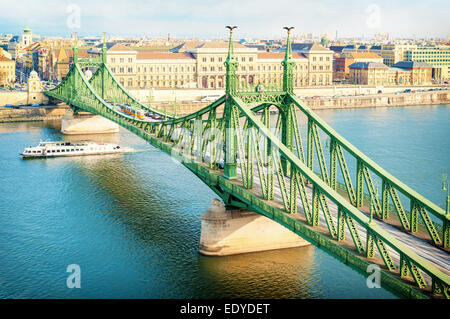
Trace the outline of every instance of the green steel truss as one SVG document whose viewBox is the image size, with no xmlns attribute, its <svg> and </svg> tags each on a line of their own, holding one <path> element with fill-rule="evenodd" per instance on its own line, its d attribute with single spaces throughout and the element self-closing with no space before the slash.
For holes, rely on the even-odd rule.
<svg viewBox="0 0 450 319">
<path fill-rule="evenodd" d="M 75 111 L 85 111 L 100 115 L 117 123 L 177 159 L 213 190 L 224 202 L 226 206 L 248 209 L 272 219 L 366 275 L 367 265 L 374 263 L 381 267 L 381 284 L 403 296 L 414 298 L 433 297 L 449 297 L 450 278 L 434 264 L 419 255 L 411 248 L 386 231 L 379 223 L 396 223 L 411 236 L 427 233 L 432 244 L 444 250 L 449 248 L 450 218 L 443 210 L 395 178 L 342 137 L 293 94 L 293 62 L 288 28 L 282 87 L 262 88 L 259 84 L 253 88 L 237 83 L 236 71 L 238 63 L 234 55 L 232 35 L 234 27 L 230 27 L 229 52 L 226 61 L 226 91 L 224 96 L 198 111 L 183 117 L 172 117 L 140 103 L 125 91 L 112 74 L 106 64 L 106 48 L 100 59 L 80 60 L 74 46 L 74 64 L 65 78 L 56 88 L 45 92 L 47 96 L 63 101 Z M 125 103 L 161 116 L 163 120 L 151 122 L 124 115 L 110 103 Z M 302 140 L 300 116 L 304 116 L 308 135 Z M 84 68 L 97 68 L 90 80 L 85 79 Z M 375 214 L 377 224 L 368 217 L 368 205 Z M 353 173 L 347 164 L 350 157 L 357 165 Z M 380 195 L 374 178 L 381 181 L 382 187 Z M 338 182 L 338 166 L 341 172 L 343 183 Z M 410 211 L 404 209 L 405 201 L 409 201 Z M 389 211 L 395 211 L 398 218 L 394 220 Z M 278 111 L 271 115 L 273 105 Z M 315 156 L 319 170 L 315 171 Z M 327 147 L 321 146 L 325 139 Z M 321 218 L 326 222 L 321 226 Z"/>
</svg>

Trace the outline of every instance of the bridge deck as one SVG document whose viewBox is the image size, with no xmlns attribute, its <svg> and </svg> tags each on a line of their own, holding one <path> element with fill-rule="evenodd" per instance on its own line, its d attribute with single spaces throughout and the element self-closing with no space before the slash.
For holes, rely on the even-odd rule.
<svg viewBox="0 0 450 319">
<path fill-rule="evenodd" d="M 425 240 L 412 235 L 384 222 L 385 221 L 374 219 L 375 224 L 376 223 L 400 241 L 407 245 L 416 253 L 434 265 L 446 274 L 450 276 L 450 254 L 443 250 L 434 246 Z M 255 168 L 254 177 L 254 188 L 249 190 L 258 196 L 262 196 L 260 189 L 260 182 L 257 170 Z M 274 203 L 282 207 L 283 203 L 280 189 L 276 182 L 274 184 Z M 298 202 L 298 214 L 289 214 L 292 217 L 306 222 L 302 204 Z M 338 209 L 336 204 L 328 200 L 329 209 L 335 221 L 337 219 Z M 339 243 L 342 245 L 353 247 L 353 243 L 348 239 L 352 236 L 346 227 L 346 241 Z M 399 254 L 389 247 L 389 251 L 393 260 L 398 266 L 400 258 Z M 364 227 L 356 224 L 364 245 L 366 240 L 366 231 Z M 320 222 L 323 233 L 328 233 L 326 226 L 326 221 L 324 215 L 320 213 Z M 309 202 L 312 203 L 312 188 L 307 185 L 306 190 Z M 428 283 L 431 284 L 431 278 L 424 273 L 424 276 Z M 238 167 L 238 179 L 242 180 L 241 170 Z M 287 188 L 290 188 L 290 179 L 286 179 Z"/>
</svg>

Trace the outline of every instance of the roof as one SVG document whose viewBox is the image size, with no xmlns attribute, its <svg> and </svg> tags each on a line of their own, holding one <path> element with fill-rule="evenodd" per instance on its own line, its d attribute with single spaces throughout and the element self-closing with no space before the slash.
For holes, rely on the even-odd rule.
<svg viewBox="0 0 450 319">
<path fill-rule="evenodd" d="M 65 53 L 66 57 L 71 58 L 73 57 L 73 50 L 70 48 L 58 48 L 60 49 L 55 49 L 54 52 L 56 59 L 59 60 L 59 57 L 61 53 Z M 87 50 L 78 50 L 78 56 L 82 58 L 86 58 L 88 57 L 88 53 Z M 65 52 L 62 52 L 63 51 Z"/>
<path fill-rule="evenodd" d="M 258 59 L 284 59 L 285 55 L 285 53 L 283 52 L 258 52 L 257 55 Z M 294 59 L 304 59 L 307 57 L 303 54 L 298 52 L 293 52 L 292 55 Z"/>
<path fill-rule="evenodd" d="M 196 59 L 191 55 L 193 54 L 183 52 L 179 53 L 169 52 L 162 52 L 146 50 L 147 51 L 138 51 L 137 56 L 136 58 L 139 59 L 143 60 L 148 59 L 181 59 L 192 60 Z"/>
<path fill-rule="evenodd" d="M 405 69 L 422 68 L 431 68 L 433 67 L 429 64 L 424 62 L 408 61 L 400 61 L 391 66 L 393 67 Z"/>
<path fill-rule="evenodd" d="M 124 45 L 119 43 L 114 43 L 109 49 L 107 46 L 107 50 L 108 52 L 117 51 L 133 51 L 133 50 L 129 48 Z M 103 45 L 102 43 L 101 45 Z"/>
<path fill-rule="evenodd" d="M 317 43 L 291 43 L 292 51 L 308 52 L 315 51 L 331 52 L 332 51 L 328 49 Z"/>
<path fill-rule="evenodd" d="M 344 48 L 344 46 L 335 46 L 337 45 L 333 46 L 333 45 L 329 47 L 329 49 L 335 52 L 339 52 L 338 53 L 342 52 L 342 51 Z"/>
<path fill-rule="evenodd" d="M 199 49 L 228 49 L 229 43 L 228 45 L 228 41 L 209 41 L 205 42 L 201 41 L 187 41 L 171 49 L 170 51 L 175 52 L 182 52 L 190 50 Z M 248 47 L 237 42 L 233 42 L 234 46 L 235 49 L 244 48 L 248 48 Z"/>
<path fill-rule="evenodd" d="M 349 68 L 354 69 L 370 69 L 375 68 L 386 69 L 389 67 L 385 65 L 386 64 L 375 62 L 357 62 L 350 65 L 349 64 Z"/>
<path fill-rule="evenodd" d="M 209 42 L 205 42 L 195 48 L 221 48 L 228 49 L 229 45 L 228 41 L 213 41 Z M 234 48 L 247 48 L 246 46 L 241 44 L 238 42 L 234 42 Z"/>
<path fill-rule="evenodd" d="M 175 52 L 182 52 L 186 50 L 193 49 L 203 43 L 204 42 L 198 41 L 187 41 L 171 49 L 170 50 L 170 51 Z"/>
<path fill-rule="evenodd" d="M 0 62 L 12 62 L 16 63 L 14 61 L 2 55 L 0 57 Z"/>
<path fill-rule="evenodd" d="M 348 57 L 350 57 L 354 59 L 381 59 L 383 58 L 379 55 L 373 52 L 351 52 L 345 55 Z"/>
<path fill-rule="evenodd" d="M 105 43 L 107 50 L 108 50 L 116 44 L 118 43 L 115 42 L 107 42 Z M 103 41 L 102 43 L 100 43 L 94 46 L 93 48 L 95 48 L 102 49 L 103 45 Z"/>
</svg>

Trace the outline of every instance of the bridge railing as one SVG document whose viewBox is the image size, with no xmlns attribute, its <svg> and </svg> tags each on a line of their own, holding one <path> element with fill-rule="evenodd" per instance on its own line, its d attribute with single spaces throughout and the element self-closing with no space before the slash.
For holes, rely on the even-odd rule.
<svg viewBox="0 0 450 319">
<path fill-rule="evenodd" d="M 373 209 L 380 218 L 385 219 L 389 217 L 389 211 L 393 207 L 397 214 L 403 228 L 413 233 L 417 231 L 420 217 L 434 245 L 441 245 L 446 248 L 450 246 L 450 216 L 446 215 L 444 210 L 409 187 L 393 176 L 350 143 L 317 115 L 299 99 L 295 96 L 289 95 L 290 101 L 296 105 L 300 111 L 306 115 L 308 119 L 308 166 L 313 168 L 313 150 L 315 142 L 319 139 L 316 126 L 320 128 L 330 139 L 330 172 L 329 177 L 325 163 L 320 163 L 322 179 L 326 181 L 332 188 L 336 189 L 336 172 L 337 162 L 339 162 L 346 186 L 349 201 L 356 207 L 363 206 L 363 198 L 364 180 L 373 202 Z M 356 182 L 356 189 L 354 189 L 342 150 L 347 151 L 357 161 Z M 373 182 L 370 171 L 382 180 L 381 201 L 380 201 L 378 192 Z M 409 212 L 404 208 L 397 192 L 401 193 L 410 200 L 410 208 Z M 429 217 L 428 212 L 432 214 L 439 223 Z M 319 161 L 322 161 L 319 154 Z"/>
<path fill-rule="evenodd" d="M 310 167 L 282 143 L 277 132 L 272 133 L 267 119 L 263 123 L 246 105 L 239 96 L 225 96 L 203 109 L 186 117 L 151 123 L 128 117 L 118 112 L 102 99 L 83 76 L 80 68 L 76 66 L 71 69 L 68 77 L 54 90 L 47 93 L 64 101 L 77 108 L 106 117 L 149 141 L 154 145 L 170 153 L 181 139 L 173 135 L 175 126 L 185 127 L 185 140 L 189 139 L 188 148 L 184 147 L 189 156 L 200 158 L 200 163 L 186 164 L 189 168 L 205 166 L 205 153 L 198 157 L 197 151 L 207 152 L 207 148 L 203 147 L 208 123 L 221 122 L 220 130 L 224 129 L 225 118 L 216 119 L 216 111 L 221 104 L 232 101 L 235 108 L 233 118 L 234 128 L 240 127 L 239 116 L 245 117 L 246 123 L 244 127 L 254 127 L 271 144 L 279 150 L 280 162 L 274 156 L 272 161 L 268 160 L 268 166 L 273 165 L 281 192 L 281 198 L 284 205 L 282 210 L 287 213 L 275 218 L 278 223 L 295 217 L 297 194 L 304 200 L 303 207 L 306 222 L 312 227 L 307 231 L 318 231 L 314 228 L 319 224 L 320 206 L 327 223 L 328 237 L 336 243 L 344 239 L 345 225 L 350 233 L 357 255 L 369 258 L 374 257 L 376 246 L 385 265 L 387 272 L 404 278 L 410 273 L 419 288 L 427 290 L 427 283 L 422 272 L 431 279 L 432 294 L 442 293 L 448 298 L 450 278 L 436 267 L 390 235 L 379 226 L 374 223 L 326 182 L 316 175 Z M 251 191 L 252 187 L 248 182 L 255 171 L 248 166 L 241 170 L 242 190 L 241 192 L 246 199 L 256 196 Z M 210 185 L 226 202 L 235 205 L 251 205 L 252 200 L 242 203 L 233 198 L 233 193 L 220 191 L 215 183 Z M 225 179 L 216 166 L 212 171 L 202 170 L 202 178 L 208 174 L 211 181 L 217 181 L 219 177 L 223 184 L 232 184 L 231 190 L 238 186 Z M 236 136 L 240 161 L 253 158 L 248 154 L 251 149 L 245 149 L 242 136 Z M 309 204 L 304 191 L 304 181 L 309 181 L 312 185 L 312 200 Z M 275 202 L 264 201 L 263 206 L 268 215 L 277 207 Z M 282 162 L 288 163 L 290 168 L 290 183 L 285 183 L 285 175 L 283 171 Z M 338 207 L 338 217 L 332 216 L 327 203 L 328 199 Z M 360 234 L 360 228 L 364 229 L 366 234 L 364 239 Z M 253 146 L 258 147 L 253 143 L 246 143 L 247 147 Z M 267 102 L 263 117 L 268 113 Z M 399 261 L 394 260 L 393 255 L 398 255 Z M 208 114 L 208 121 L 201 119 Z M 348 248 L 342 248 L 351 253 Z M 337 224 L 333 219 L 337 217 Z M 258 169 L 262 167 L 259 162 Z M 313 135 L 316 133 L 311 129 Z"/>
<path fill-rule="evenodd" d="M 431 278 L 433 287 L 440 287 L 447 295 L 450 282 L 450 278 L 437 268 L 384 230 L 378 225 L 374 223 L 365 215 L 319 177 L 301 160 L 283 144 L 277 136 L 263 123 L 255 115 L 238 97 L 233 97 L 234 103 L 245 116 L 272 145 L 276 147 L 280 155 L 278 165 L 275 156 L 272 163 L 275 167 L 274 171 L 281 171 L 277 176 L 282 200 L 284 204 L 284 210 L 288 213 L 296 213 L 296 200 L 298 192 L 303 202 L 303 211 L 307 222 L 314 227 L 319 225 L 319 212 L 321 207 L 326 221 L 330 237 L 338 241 L 344 239 L 344 231 L 346 223 L 357 252 L 370 258 L 375 256 L 375 245 L 389 273 L 397 273 L 401 277 L 410 272 L 414 280 L 420 288 L 425 288 L 427 284 L 421 273 L 421 270 Z M 304 190 L 302 186 L 303 180 L 308 180 L 312 185 L 312 201 L 310 205 L 301 195 Z M 281 165 L 282 160 L 289 162 L 291 169 L 290 174 L 290 185 L 288 186 L 282 173 Z M 327 199 L 332 201 L 338 208 L 337 229 L 327 203 Z M 365 240 L 359 235 L 358 227 L 354 224 L 354 221 L 367 232 Z M 392 256 L 392 251 L 399 255 L 398 266 Z"/>
</svg>

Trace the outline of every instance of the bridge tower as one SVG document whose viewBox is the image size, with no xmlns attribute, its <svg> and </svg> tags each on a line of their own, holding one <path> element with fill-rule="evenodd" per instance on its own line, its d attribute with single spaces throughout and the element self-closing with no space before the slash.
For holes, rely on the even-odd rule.
<svg viewBox="0 0 450 319">
<path fill-rule="evenodd" d="M 106 35 L 105 32 L 103 36 L 102 55 L 101 75 L 101 96 L 103 100 L 105 97 L 105 91 L 106 87 L 105 86 L 107 74 L 106 66 L 107 60 L 107 52 L 106 39 Z"/>
<path fill-rule="evenodd" d="M 285 57 L 282 62 L 283 66 L 283 91 L 287 94 L 293 94 L 293 83 L 294 71 L 295 63 L 293 59 L 292 52 L 290 36 L 290 32 L 295 27 L 284 27 L 287 31 L 287 37 L 286 44 Z M 295 112 L 294 105 L 290 103 L 285 99 L 282 104 L 280 108 L 282 127 L 282 141 L 285 146 L 291 151 L 293 150 L 293 121 L 292 116 Z M 281 164 L 284 172 L 286 172 L 286 175 L 291 175 L 291 168 L 289 162 L 285 158 L 281 158 Z"/>
<path fill-rule="evenodd" d="M 238 66 L 238 62 L 234 54 L 233 34 L 233 30 L 237 28 L 237 26 L 226 26 L 229 30 L 229 46 L 227 58 L 225 62 L 226 70 L 226 99 L 224 112 L 225 118 L 225 126 L 226 130 L 225 143 L 224 172 L 224 176 L 229 179 L 236 179 L 237 175 L 237 164 L 236 149 L 237 151 L 236 143 L 237 143 L 233 128 L 234 124 L 234 105 L 230 96 L 236 94 L 237 86 L 237 82 L 236 71 Z"/>
</svg>

